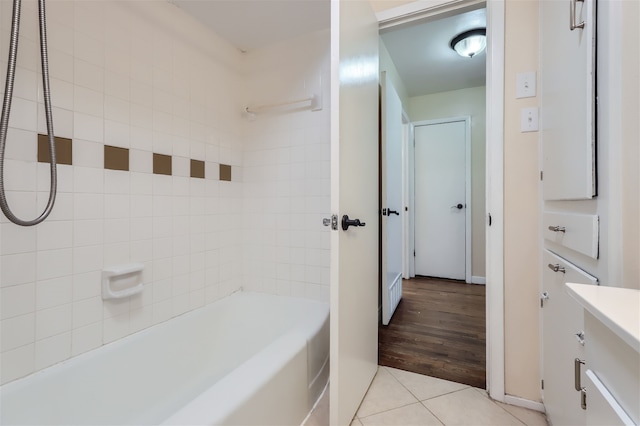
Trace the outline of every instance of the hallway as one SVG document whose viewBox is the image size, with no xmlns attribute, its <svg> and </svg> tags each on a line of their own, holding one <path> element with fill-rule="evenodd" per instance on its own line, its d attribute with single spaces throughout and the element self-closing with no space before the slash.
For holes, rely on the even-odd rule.
<svg viewBox="0 0 640 426">
<path fill-rule="evenodd" d="M 388 326 L 379 326 L 379 364 L 480 388 L 486 388 L 485 286 L 467 284 L 463 282 L 423 277 L 403 281 L 403 298 Z"/>
</svg>

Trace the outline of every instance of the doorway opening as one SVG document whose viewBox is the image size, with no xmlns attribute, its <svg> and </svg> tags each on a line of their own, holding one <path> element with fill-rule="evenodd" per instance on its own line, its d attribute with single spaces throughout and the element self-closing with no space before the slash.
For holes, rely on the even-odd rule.
<svg viewBox="0 0 640 426">
<path fill-rule="evenodd" d="M 460 58 L 448 44 L 459 32 L 487 26 L 484 3 L 472 2 L 456 10 L 449 10 L 397 25 L 381 26 L 381 69 L 397 90 L 405 114 L 410 118 L 409 131 L 405 131 L 403 154 L 404 185 L 396 190 L 403 193 L 403 238 L 403 296 L 395 315 L 379 331 L 379 356 L 380 364 L 485 388 L 487 366 L 485 276 L 486 188 L 485 183 L 486 167 L 486 56 L 484 52 L 470 58 Z"/>
</svg>

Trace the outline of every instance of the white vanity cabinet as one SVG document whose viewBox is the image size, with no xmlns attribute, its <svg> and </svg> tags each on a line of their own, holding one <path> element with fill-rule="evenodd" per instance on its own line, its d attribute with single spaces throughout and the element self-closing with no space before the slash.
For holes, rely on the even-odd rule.
<svg viewBox="0 0 640 426">
<path fill-rule="evenodd" d="M 580 392 L 575 390 L 574 375 L 574 359 L 585 359 L 583 342 L 584 334 L 583 309 L 567 294 L 565 285 L 568 281 L 593 286 L 597 285 L 597 279 L 549 250 L 543 250 L 543 290 L 541 296 L 542 328 L 542 358 L 544 369 L 543 378 L 544 382 L 543 397 L 546 413 L 554 425 L 585 425 L 585 413 L 580 404 Z"/>
<path fill-rule="evenodd" d="M 580 381 L 586 395 L 585 425 L 638 425 L 640 421 L 640 291 L 631 289 L 599 286 L 588 286 L 572 283 L 567 285 L 568 293 L 584 308 L 585 338 L 585 374 Z"/>
<path fill-rule="evenodd" d="M 544 200 L 580 200 L 591 199 L 596 193 L 595 68 L 596 0 L 540 1 L 540 127 L 542 147 L 543 195 Z"/>
</svg>

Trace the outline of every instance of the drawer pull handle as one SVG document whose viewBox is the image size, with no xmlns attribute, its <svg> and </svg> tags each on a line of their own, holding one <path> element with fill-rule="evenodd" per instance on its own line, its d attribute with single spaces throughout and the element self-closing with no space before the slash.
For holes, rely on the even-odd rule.
<svg viewBox="0 0 640 426">
<path fill-rule="evenodd" d="M 584 361 L 579 359 L 580 358 L 575 358 L 574 361 L 574 382 L 575 390 L 580 392 L 583 388 L 581 385 L 581 365 L 585 364 L 585 362 Z"/>
<path fill-rule="evenodd" d="M 584 331 L 579 331 L 579 332 L 575 334 L 576 338 L 580 345 L 584 346 L 585 342 L 584 337 L 585 339 L 585 335 Z"/>
<path fill-rule="evenodd" d="M 566 269 L 558 264 L 548 264 L 549 269 L 550 269 L 555 272 L 557 272 L 566 273 Z"/>
<path fill-rule="evenodd" d="M 578 28 L 583 29 L 585 25 L 585 24 L 584 20 L 579 23 L 576 22 L 576 3 L 579 2 L 584 2 L 584 0 L 570 0 L 570 30 L 573 31 Z"/>
<path fill-rule="evenodd" d="M 556 232 L 560 232 L 564 233 L 566 232 L 566 228 L 562 226 L 550 226 L 547 228 L 551 231 Z"/>
</svg>

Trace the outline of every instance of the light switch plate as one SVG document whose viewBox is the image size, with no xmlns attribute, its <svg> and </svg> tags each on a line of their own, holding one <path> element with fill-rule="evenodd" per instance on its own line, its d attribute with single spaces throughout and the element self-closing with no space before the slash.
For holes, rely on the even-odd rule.
<svg viewBox="0 0 640 426">
<path fill-rule="evenodd" d="M 531 97 L 536 97 L 536 72 L 532 71 L 530 72 L 518 73 L 516 77 L 516 99 Z"/>
<path fill-rule="evenodd" d="M 538 123 L 539 119 L 538 114 L 538 107 L 532 108 L 523 108 L 521 114 L 521 132 L 533 132 L 538 131 L 538 127 L 539 127 Z"/>
</svg>

